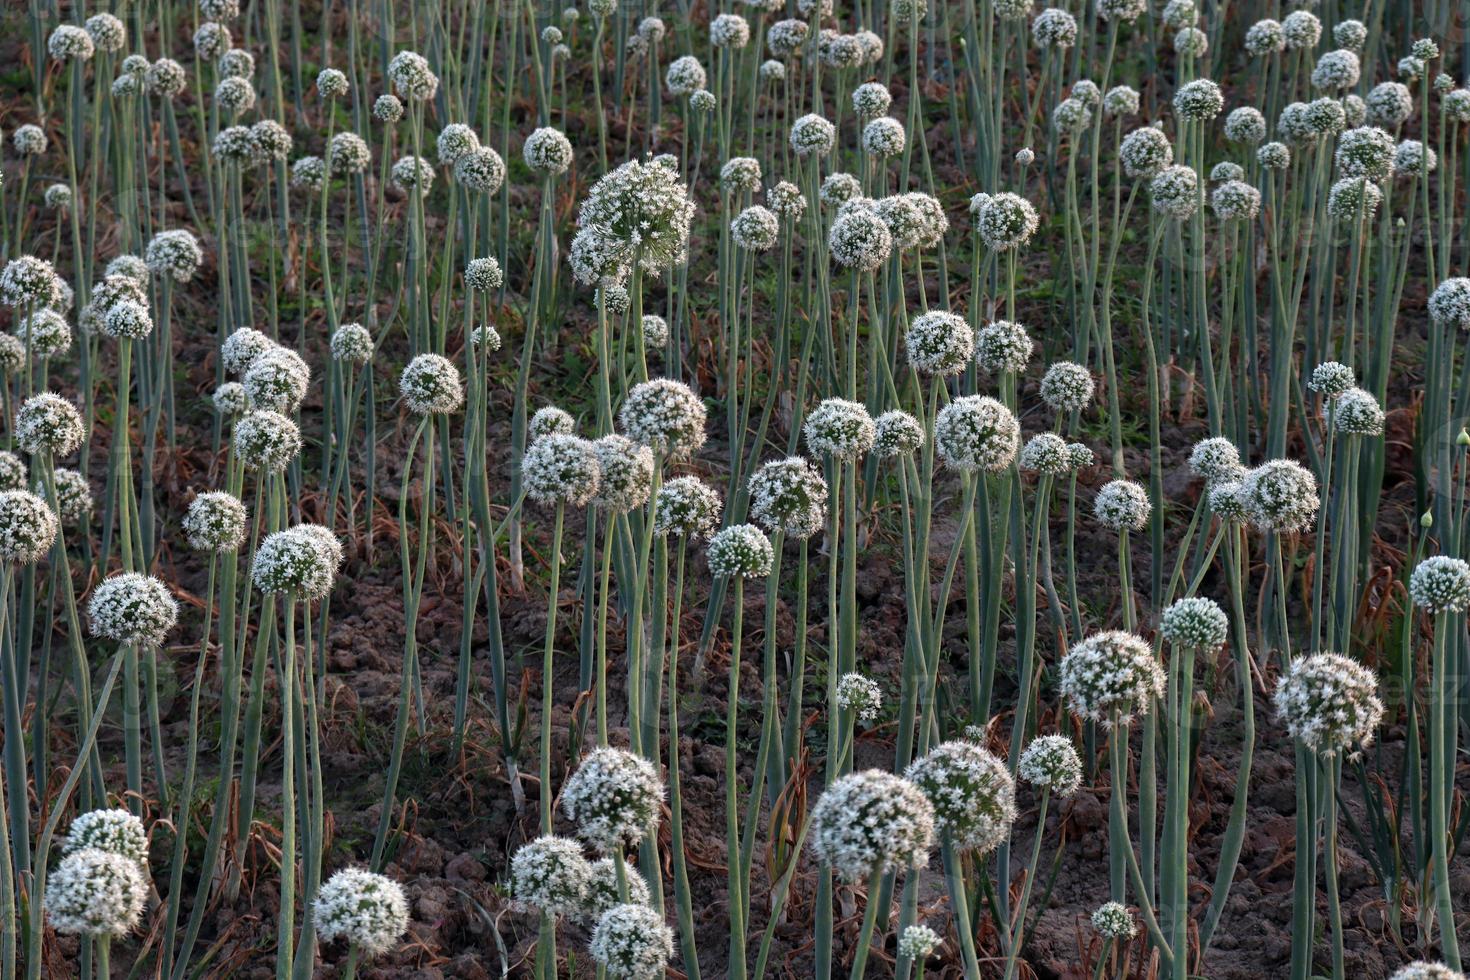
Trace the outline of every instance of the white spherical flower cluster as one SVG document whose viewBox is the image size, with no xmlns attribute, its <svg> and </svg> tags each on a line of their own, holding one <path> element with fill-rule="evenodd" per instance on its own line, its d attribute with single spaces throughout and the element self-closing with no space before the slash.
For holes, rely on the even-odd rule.
<svg viewBox="0 0 1470 980">
<path fill-rule="evenodd" d="M 317 74 L 316 85 L 319 97 L 326 99 L 337 98 L 345 95 L 348 90 L 348 80 L 345 74 L 341 70 L 333 68 L 324 68 Z"/>
<path fill-rule="evenodd" d="M 550 127 L 542 127 L 535 130 L 528 136 L 523 145 L 523 157 L 528 167 L 534 172 L 546 177 L 556 176 L 565 172 L 573 163 L 573 149 L 570 142 L 564 134 L 558 130 Z"/>
<path fill-rule="evenodd" d="M 866 82 L 854 89 L 852 96 L 853 109 L 861 118 L 870 119 L 886 115 L 892 102 L 892 97 L 887 87 L 877 82 Z"/>
<path fill-rule="evenodd" d="M 1199 188 L 1198 175 L 1193 168 L 1183 165 L 1171 165 L 1154 175 L 1150 183 L 1150 196 L 1152 207 L 1157 211 L 1171 218 L 1182 220 L 1193 215 L 1199 204 Z"/>
<path fill-rule="evenodd" d="M 651 450 L 617 434 L 611 434 L 593 441 L 592 447 L 599 465 L 599 485 L 593 504 L 614 513 L 626 513 L 643 506 L 651 494 L 654 469 L 654 459 Z"/>
<path fill-rule="evenodd" d="M 328 147 L 327 162 L 332 174 L 339 176 L 350 176 L 364 173 L 371 162 L 371 151 L 366 142 L 357 134 L 349 132 L 340 132 L 333 135 Z"/>
<path fill-rule="evenodd" d="M 281 124 L 274 120 L 267 119 L 258 121 L 250 127 L 250 136 L 256 159 L 260 162 L 273 161 L 283 161 L 288 159 L 293 146 L 293 139 L 289 131 Z"/>
<path fill-rule="evenodd" d="M 1089 128 L 1092 120 L 1092 113 L 1079 98 L 1070 97 L 1061 101 L 1054 107 L 1052 115 L 1052 126 L 1057 133 L 1064 136 L 1079 133 Z"/>
<path fill-rule="evenodd" d="M 14 453 L 7 451 L 0 451 L 0 491 L 26 490 L 28 476 L 26 464 Z"/>
<path fill-rule="evenodd" d="M 1019 373 L 1024 371 L 1034 349 L 1034 345 L 1022 324 L 1004 320 L 996 320 L 981 327 L 975 338 L 975 359 L 982 369 L 992 374 Z"/>
<path fill-rule="evenodd" d="M 1428 311 L 1431 317 L 1436 323 L 1448 326 L 1457 326 L 1461 329 L 1470 330 L 1470 277 L 1452 277 L 1441 281 L 1428 298 Z"/>
<path fill-rule="evenodd" d="M 1147 526 L 1152 512 L 1152 507 L 1146 490 L 1137 483 L 1122 479 L 1115 479 L 1104 485 L 1098 492 L 1094 500 L 1093 512 L 1096 518 L 1104 527 L 1121 533 L 1131 530 L 1141 530 Z"/>
<path fill-rule="evenodd" d="M 402 886 L 388 877 L 357 868 L 345 868 L 336 872 L 321 886 L 311 909 L 312 920 L 322 942 L 331 942 L 341 937 L 367 957 L 381 955 L 396 946 L 408 929 L 409 908 Z"/>
<path fill-rule="evenodd" d="M 1341 21 L 1334 25 L 1332 32 L 1333 40 L 1342 48 L 1356 52 L 1362 49 L 1368 38 L 1368 28 L 1362 21 L 1351 19 Z"/>
<path fill-rule="evenodd" d="M 830 207 L 836 207 L 861 196 L 861 186 L 857 178 L 850 174 L 838 172 L 829 175 L 823 181 L 819 191 L 819 198 L 822 203 Z"/>
<path fill-rule="evenodd" d="M 750 476 L 748 484 L 750 519 L 769 533 L 781 532 L 798 539 L 807 538 L 821 530 L 826 516 L 827 484 L 820 472 L 806 459 L 794 456 L 765 463 Z"/>
<path fill-rule="evenodd" d="M 400 98 L 390 93 L 386 93 L 378 96 L 373 105 L 372 110 L 374 118 L 383 123 L 390 124 L 398 122 L 403 116 L 404 108 Z"/>
<path fill-rule="evenodd" d="M 1424 961 L 1413 961 L 1392 974 L 1390 980 L 1466 980 L 1465 975 L 1448 967 L 1442 963 Z"/>
<path fill-rule="evenodd" d="M 1015 415 L 1002 403 L 987 396 L 970 395 L 956 398 L 938 412 L 934 426 L 935 448 L 948 467 L 967 472 L 975 471 L 998 472 L 1004 470 L 1014 460 L 1019 448 L 1020 428 Z"/>
<path fill-rule="evenodd" d="M 1078 25 L 1074 17 L 1066 11 L 1059 8 L 1046 8 L 1033 21 L 1031 26 L 1032 38 L 1037 45 L 1044 48 L 1066 49 L 1075 45 L 1078 37 Z"/>
<path fill-rule="evenodd" d="M 1119 117 L 1136 115 L 1140 109 L 1141 95 L 1137 90 L 1127 85 L 1118 85 L 1109 89 L 1102 99 L 1102 105 L 1105 115 L 1112 117 Z"/>
<path fill-rule="evenodd" d="M 227 418 L 243 414 L 250 409 L 249 398 L 241 384 L 232 381 L 222 383 L 216 388 L 211 397 L 211 401 L 216 411 Z"/>
<path fill-rule="evenodd" d="M 69 60 L 86 61 L 93 57 L 95 49 L 93 38 L 83 27 L 69 24 L 61 24 L 54 29 L 48 39 L 48 52 L 53 59 L 64 62 Z"/>
<path fill-rule="evenodd" d="M 527 431 L 530 440 L 534 441 L 544 436 L 555 434 L 570 435 L 576 434 L 576 422 L 570 414 L 556 406 L 544 406 L 536 411 L 528 422 Z"/>
<path fill-rule="evenodd" d="M 374 342 L 370 332 L 362 324 L 353 322 L 341 325 L 332 335 L 330 341 L 330 352 L 334 359 L 358 366 L 368 363 L 372 358 L 374 351 Z"/>
<path fill-rule="evenodd" d="M 1393 160 L 1392 170 L 1396 175 L 1422 177 L 1434 171 L 1437 167 L 1438 159 L 1435 151 L 1427 147 L 1419 140 L 1403 140 L 1396 147 Z"/>
<path fill-rule="evenodd" d="M 836 689 L 836 703 L 840 709 L 851 713 L 856 719 L 865 723 L 870 723 L 878 718 L 882 705 L 882 693 L 877 683 L 870 678 L 857 673 L 848 673 L 839 678 Z"/>
<path fill-rule="evenodd" d="M 589 873 L 586 896 L 578 914 L 581 918 L 588 920 L 595 926 L 608 911 L 621 904 L 644 906 L 650 905 L 650 890 L 646 880 L 637 869 L 624 864 L 621 870 L 622 886 L 619 877 L 619 863 L 610 857 L 604 857 L 588 863 Z M 625 885 L 627 893 L 626 903 L 621 896 L 621 889 Z"/>
<path fill-rule="evenodd" d="M 1056 412 L 1082 411 L 1092 403 L 1095 393 L 1095 382 L 1091 374 L 1083 365 L 1072 362 L 1063 361 L 1054 363 L 1048 367 L 1040 382 L 1040 393 L 1043 401 Z"/>
<path fill-rule="evenodd" d="M 389 64 L 387 74 L 398 96 L 404 100 L 427 101 L 433 98 L 438 89 L 438 79 L 431 69 L 426 59 L 413 51 L 402 51 L 395 55 Z"/>
<path fill-rule="evenodd" d="M 1164 671 L 1147 643 L 1134 633 L 1121 631 L 1106 631 L 1093 634 L 1071 648 L 1060 663 L 1058 688 L 1075 715 L 1110 727 L 1115 722 L 1125 727 L 1131 724 L 1133 716 L 1147 714 L 1154 700 L 1163 695 L 1166 681 Z"/>
<path fill-rule="evenodd" d="M 290 187 L 309 192 L 319 192 L 325 183 L 326 175 L 326 164 L 320 157 L 308 155 L 298 159 L 291 164 Z"/>
<path fill-rule="evenodd" d="M 145 248 L 145 260 L 150 270 L 157 276 L 168 277 L 179 283 L 187 282 L 193 278 L 203 260 L 203 253 L 197 238 L 189 231 L 182 229 L 172 229 L 156 233 Z"/>
<path fill-rule="evenodd" d="M 493 257 L 481 257 L 472 259 L 467 263 L 464 273 L 465 287 L 481 292 L 489 292 L 500 288 L 504 281 L 503 271 L 497 259 Z"/>
<path fill-rule="evenodd" d="M 608 276 L 620 282 L 637 259 L 646 273 L 654 277 L 685 260 L 694 204 L 680 175 L 662 164 L 632 160 L 615 168 L 593 185 L 579 212 L 577 240 L 588 234 L 599 237 L 608 253 L 597 274 L 589 277 L 584 269 L 578 277 L 589 286 Z"/>
<path fill-rule="evenodd" d="M 672 94 L 687 96 L 705 88 L 707 84 L 707 73 L 699 60 L 691 55 L 683 55 L 671 62 L 665 73 L 665 83 Z"/>
<path fill-rule="evenodd" d="M 777 216 L 761 205 L 751 205 L 743 210 L 732 219 L 730 227 L 731 239 L 736 246 L 751 251 L 766 251 L 775 245 L 779 234 L 779 224 Z"/>
<path fill-rule="evenodd" d="M 242 383 L 252 404 L 258 408 L 289 415 L 299 407 L 307 392 L 310 380 L 310 369 L 299 354 L 284 347 L 276 346 L 255 357 L 242 378 Z"/>
<path fill-rule="evenodd" d="M 390 170 L 390 180 L 399 191 L 405 194 L 415 191 L 421 196 L 427 196 L 431 189 L 435 171 L 429 161 L 421 157 L 410 155 L 396 160 Z"/>
<path fill-rule="evenodd" d="M 1182 57 L 1198 59 L 1203 57 L 1208 51 L 1209 44 L 1207 33 L 1196 27 L 1188 26 L 1179 29 L 1175 34 L 1173 41 L 1173 46 L 1176 53 Z"/>
<path fill-rule="evenodd" d="M 750 37 L 749 23 L 742 17 L 734 14 L 723 13 L 717 15 L 711 20 L 709 29 L 711 46 L 715 48 L 725 48 L 742 49 L 748 44 Z"/>
<path fill-rule="evenodd" d="M 1393 137 L 1383 129 L 1371 125 L 1348 130 L 1340 135 L 1335 157 L 1335 163 L 1340 178 L 1364 178 L 1377 182 L 1384 180 L 1391 175 L 1396 148 Z"/>
<path fill-rule="evenodd" d="M 1464 612 L 1470 605 L 1470 565 L 1463 560 L 1440 555 L 1425 558 L 1417 564 L 1410 578 L 1409 591 L 1413 602 L 1431 614 Z"/>
<path fill-rule="evenodd" d="M 655 829 L 662 803 L 663 785 L 651 763 L 639 756 L 625 750 L 605 746 L 592 750 L 562 788 L 563 813 L 576 825 L 578 835 L 599 851 L 608 852 L 636 844 Z"/>
<path fill-rule="evenodd" d="M 1370 90 L 1364 100 L 1368 119 L 1375 124 L 1389 129 L 1406 121 L 1413 112 L 1414 104 L 1412 94 L 1404 83 L 1388 81 L 1380 83 Z"/>
<path fill-rule="evenodd" d="M 658 980 L 665 975 L 668 961 L 673 955 L 674 935 L 660 914 L 646 905 L 626 903 L 617 905 L 602 915 L 594 931 L 588 947 L 594 961 L 606 970 L 608 976 L 625 980 Z"/>
<path fill-rule="evenodd" d="M 908 780 L 873 768 L 839 777 L 826 788 L 812 810 L 810 821 L 811 845 L 815 855 L 845 881 L 862 881 L 879 869 L 901 870 L 909 865 L 924 866 L 932 842 L 935 822 L 934 809 L 925 793 Z"/>
<path fill-rule="evenodd" d="M 774 552 L 772 544 L 764 532 L 753 524 L 737 524 L 722 529 L 710 539 L 707 550 L 707 558 L 711 574 L 720 577 L 754 579 L 768 576 L 774 563 Z"/>
<path fill-rule="evenodd" d="M 194 32 L 194 52 L 202 62 L 214 62 L 234 45 L 234 38 L 229 37 L 229 28 L 214 21 L 204 21 Z"/>
<path fill-rule="evenodd" d="M 83 813 L 74 819 L 61 846 L 64 855 L 87 849 L 94 849 L 121 856 L 145 867 L 149 850 L 148 836 L 142 821 L 126 809 L 101 809 Z"/>
<path fill-rule="evenodd" d="M 941 945 L 941 938 L 934 930 L 924 925 L 920 924 L 907 927 L 900 936 L 898 943 L 898 949 L 900 956 L 906 957 L 913 961 L 923 961 Z"/>
<path fill-rule="evenodd" d="M 1167 0 L 1160 14 L 1160 20 L 1165 26 L 1176 29 L 1191 25 L 1197 21 L 1198 12 L 1195 0 Z"/>
<path fill-rule="evenodd" d="M 1149 126 L 1133 130 L 1122 140 L 1119 150 L 1119 157 L 1128 176 L 1135 178 L 1151 178 L 1168 168 L 1173 162 L 1173 149 L 1168 137 L 1159 129 Z"/>
<path fill-rule="evenodd" d="M 230 334 L 221 345 L 221 361 L 227 373 L 238 375 L 244 375 L 258 358 L 273 350 L 277 349 L 278 345 L 261 331 L 248 327 L 242 327 Z"/>
<path fill-rule="evenodd" d="M 158 59 L 151 63 L 145 76 L 145 84 L 148 91 L 166 100 L 172 100 L 182 93 L 187 84 L 187 75 L 182 65 L 173 59 L 164 57 Z"/>
<path fill-rule="evenodd" d="M 118 854 L 93 848 L 71 852 L 59 862 L 46 881 L 44 904 L 47 918 L 56 932 L 96 937 L 119 938 L 131 932 L 139 923 L 147 896 L 147 886 L 138 862 Z"/>
<path fill-rule="evenodd" d="M 1441 107 L 1445 115 L 1450 121 L 1458 123 L 1470 123 L 1470 88 L 1459 88 L 1447 92 L 1442 96 Z"/>
<path fill-rule="evenodd" d="M 88 608 L 92 634 L 124 644 L 159 645 L 177 623 L 178 605 L 168 587 L 157 578 L 136 572 L 124 572 L 106 578 L 94 588 Z"/>
<path fill-rule="evenodd" d="M 982 240 L 992 251 L 1008 251 L 1025 245 L 1038 228 L 1039 218 L 1035 209 L 1027 199 L 1009 192 L 1002 192 L 991 196 L 977 216 L 976 229 Z"/>
<path fill-rule="evenodd" d="M 968 364 L 974 352 L 974 333 L 968 322 L 959 315 L 944 310 L 932 310 L 915 317 L 911 322 L 904 338 L 908 359 L 915 369 L 923 374 L 949 376 L 961 373 Z"/>
<path fill-rule="evenodd" d="M 665 347 L 668 341 L 669 332 L 667 321 L 661 316 L 654 314 L 644 314 L 641 319 L 641 327 L 645 348 L 656 349 Z"/>
<path fill-rule="evenodd" d="M 1331 406 L 1330 411 L 1335 429 L 1340 435 L 1355 436 L 1378 436 L 1384 434 L 1385 414 L 1376 397 L 1365 389 L 1354 387 L 1342 393 Z"/>
<path fill-rule="evenodd" d="M 1226 139 L 1232 142 L 1253 145 L 1258 144 L 1266 137 L 1267 127 L 1264 117 L 1258 109 L 1250 106 L 1242 106 L 1231 111 L 1226 117 L 1223 129 Z"/>
<path fill-rule="evenodd" d="M 1203 651 L 1213 650 L 1223 645 L 1228 637 L 1228 618 L 1217 602 L 1205 597 L 1193 596 L 1177 600 L 1168 606 L 1161 615 L 1160 632 L 1164 639 L 1174 646 L 1191 648 Z"/>
<path fill-rule="evenodd" d="M 907 767 L 904 775 L 921 790 L 933 807 L 935 827 L 960 850 L 986 855 L 1005 840 L 1016 817 L 1014 781 L 1004 761 L 973 741 L 955 740 L 942 743 Z"/>
<path fill-rule="evenodd" d="M 536 438 L 526 450 L 521 464 L 524 491 L 531 500 L 546 505 L 586 506 L 597 493 L 601 469 L 591 443 L 573 435 L 553 433 Z"/>
<path fill-rule="evenodd" d="M 257 161 L 257 149 L 251 135 L 250 127 L 242 125 L 235 125 L 221 128 L 212 141 L 210 153 L 224 163 L 245 167 Z"/>
<path fill-rule="evenodd" d="M 6 305 L 18 308 L 31 307 L 50 307 L 55 305 L 61 294 L 60 279 L 51 263 L 35 256 L 23 255 L 8 262 L 0 276 L 0 297 Z"/>
<path fill-rule="evenodd" d="M 85 477 L 77 471 L 64 468 L 56 468 L 53 475 L 59 515 L 62 521 L 70 525 L 84 524 L 87 518 L 92 512 L 95 504 L 89 483 Z M 38 480 L 34 491 L 40 496 L 45 488 Z"/>
<path fill-rule="evenodd" d="M 1080 788 L 1083 775 L 1081 761 L 1071 739 L 1061 735 L 1040 735 L 1029 743 L 1019 759 L 1017 772 L 1021 779 L 1060 798 L 1070 797 Z"/>
<path fill-rule="evenodd" d="M 65 211 L 69 209 L 73 202 L 72 188 L 66 183 L 55 183 L 50 185 L 45 189 L 43 199 L 46 206 L 51 209 Z"/>
<path fill-rule="evenodd" d="M 302 601 L 311 601 L 324 598 L 330 593 L 343 557 L 341 542 L 330 530 L 319 525 L 302 524 L 268 535 L 261 543 L 252 561 L 252 578 L 257 588 L 266 593 L 287 594 Z"/>
<path fill-rule="evenodd" d="M 1339 92 L 1354 87 L 1359 80 L 1361 69 L 1359 57 L 1353 50 L 1339 49 L 1324 54 L 1319 58 L 1311 74 L 1311 82 L 1314 88 L 1330 92 Z"/>
<path fill-rule="evenodd" d="M 32 356 L 36 358 L 53 358 L 64 354 L 71 346 L 71 330 L 64 316 L 52 309 L 38 309 L 20 320 L 15 329 L 15 336 L 28 347 Z M 128 303 L 128 310 L 123 313 L 124 317 L 140 312 L 149 329 L 152 323 L 144 308 Z"/>
<path fill-rule="evenodd" d="M 1314 368 L 1307 384 L 1309 390 L 1321 394 L 1328 399 L 1335 399 L 1356 385 L 1355 375 L 1352 369 L 1338 361 L 1325 361 Z M 1470 289 L 1470 280 L 1467 280 L 1467 289 Z"/>
<path fill-rule="evenodd" d="M 400 392 L 411 412 L 422 415 L 438 415 L 454 413 L 462 406 L 464 399 L 463 383 L 455 363 L 440 355 L 427 353 L 416 356 L 405 368 L 400 377 Z"/>
<path fill-rule="evenodd" d="M 707 537 L 718 524 L 722 508 L 719 493 L 694 476 L 680 476 L 672 479 L 662 485 L 655 497 L 653 523 L 654 533 L 691 538 Z"/>
<path fill-rule="evenodd" d="M 1304 531 L 1314 523 L 1319 504 L 1316 479 L 1312 473 L 1294 460 L 1283 458 L 1269 461 L 1247 472 L 1240 481 L 1240 500 L 1252 523 L 1261 529 L 1278 532 Z"/>
<path fill-rule="evenodd" d="M 590 864 L 583 854 L 581 845 L 571 839 L 545 834 L 520 847 L 512 857 L 509 872 L 511 894 L 517 902 L 554 917 L 562 917 L 581 914 L 587 902 L 591 873 Z"/>
<path fill-rule="evenodd" d="M 16 444 L 23 450 L 34 455 L 49 454 L 53 457 L 63 457 L 71 454 L 82 444 L 85 431 L 81 413 L 72 402 L 54 393 L 46 392 L 28 398 L 17 411 L 14 429 Z"/>
<path fill-rule="evenodd" d="M 902 154 L 906 145 L 907 135 L 904 126 L 900 121 L 888 116 L 880 116 L 869 121 L 864 127 L 862 133 L 862 146 L 867 154 L 881 158 L 886 158 Z"/>
<path fill-rule="evenodd" d="M 1377 679 L 1373 672 L 1351 658 L 1335 653 L 1318 653 L 1294 659 L 1273 694 L 1273 703 L 1278 717 L 1291 735 L 1316 754 L 1329 756 L 1356 750 L 1370 743 L 1383 714 L 1383 705 L 1377 695 Z"/>
<path fill-rule="evenodd" d="M 1211 196 L 1211 207 L 1220 221 L 1250 220 L 1255 218 L 1259 213 L 1261 205 L 1261 194 L 1259 190 L 1242 180 L 1228 180 L 1215 188 Z"/>
<path fill-rule="evenodd" d="M 885 221 L 870 208 L 856 208 L 840 213 L 830 227 L 828 244 L 833 258 L 841 265 L 863 272 L 873 272 L 887 260 L 894 247 L 892 235 Z"/>
<path fill-rule="evenodd" d="M 1095 930 L 1106 939 L 1117 940 L 1129 939 L 1137 934 L 1138 929 L 1132 913 L 1121 903 L 1110 901 L 1098 907 L 1091 915 L 1091 922 Z"/>
<path fill-rule="evenodd" d="M 493 194 L 501 188 L 506 175 L 506 167 L 498 152 L 489 146 L 479 146 L 461 156 L 454 164 L 453 171 L 455 180 L 471 194 Z M 428 181 L 423 184 L 423 193 L 428 194 Z"/>
<path fill-rule="evenodd" d="M 114 53 L 122 49 L 126 43 L 126 28 L 122 21 L 111 13 L 102 12 L 90 16 L 85 23 L 85 28 L 98 51 Z"/>
<path fill-rule="evenodd" d="M 871 449 L 875 436 L 874 423 L 865 406 L 861 403 L 838 398 L 830 398 L 824 400 L 808 414 L 803 430 L 809 449 L 817 455 L 830 456 L 841 461 L 850 462 L 864 455 Z"/>
<path fill-rule="evenodd" d="M 219 109 L 230 118 L 235 118 L 253 108 L 257 100 L 255 89 L 248 78 L 239 76 L 228 76 L 220 79 L 216 85 L 213 96 L 214 101 Z"/>
<path fill-rule="evenodd" d="M 1034 471 L 1046 476 L 1058 476 L 1071 470 L 1071 460 L 1066 442 L 1060 437 L 1051 433 L 1041 433 L 1029 439 L 1021 449 L 1018 460 L 1018 466 L 1024 470 Z"/>
<path fill-rule="evenodd" d="M 875 435 L 872 453 L 884 459 L 913 454 L 923 446 L 925 437 L 924 428 L 914 416 L 901 410 L 891 410 L 880 414 L 874 421 Z"/>
<path fill-rule="evenodd" d="M 246 536 L 247 512 L 244 504 L 231 493 L 220 491 L 199 493 L 191 502 L 183 521 L 183 527 L 191 547 L 197 550 L 224 553 L 234 552 L 243 544 Z"/>
<path fill-rule="evenodd" d="M 1281 22 L 1281 29 L 1286 49 L 1309 49 L 1315 47 L 1321 37 L 1322 27 L 1320 20 L 1317 16 L 1305 10 L 1296 10 L 1286 15 Z"/>
<path fill-rule="evenodd" d="M 266 410 L 252 410 L 235 422 L 232 444 L 235 456 L 246 468 L 268 474 L 280 473 L 301 450 L 301 432 L 292 420 L 277 412 Z"/>
<path fill-rule="evenodd" d="M 678 459 L 690 456 L 704 444 L 707 415 L 704 403 L 686 384 L 670 379 L 654 379 L 636 385 L 630 390 L 619 412 L 619 421 L 622 428 L 633 440 L 649 447 L 659 456 Z"/>
<path fill-rule="evenodd" d="M 795 184 L 787 181 L 780 181 L 767 190 L 767 204 L 778 217 L 794 222 L 799 220 L 804 215 L 807 204 L 806 199 Z"/>
<path fill-rule="evenodd" d="M 46 556 L 57 536 L 58 519 L 42 498 L 30 492 L 16 489 L 0 491 L 0 562 L 18 565 L 33 564 Z"/>
<path fill-rule="evenodd" d="M 1191 471 L 1211 485 L 1224 481 L 1238 480 L 1243 474 L 1240 452 L 1229 439 L 1222 437 L 1210 437 L 1197 442 L 1191 450 L 1189 464 Z"/>
<path fill-rule="evenodd" d="M 787 59 L 799 51 L 809 35 L 810 26 L 806 21 L 795 19 L 782 19 L 772 24 L 767 30 L 766 41 L 768 51 L 774 58 Z"/>
</svg>

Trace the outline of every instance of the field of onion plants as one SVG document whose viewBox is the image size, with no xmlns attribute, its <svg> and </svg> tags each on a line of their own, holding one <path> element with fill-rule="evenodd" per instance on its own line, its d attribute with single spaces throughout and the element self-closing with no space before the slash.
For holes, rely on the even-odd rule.
<svg viewBox="0 0 1470 980">
<path fill-rule="evenodd" d="M 1469 9 L 1448 0 L 797 0 L 77 0 L 16 0 L 0 16 L 0 325 L 0 978 L 798 978 L 1464 980 L 1458 925 L 1470 923 L 1470 545 Z"/>
</svg>

